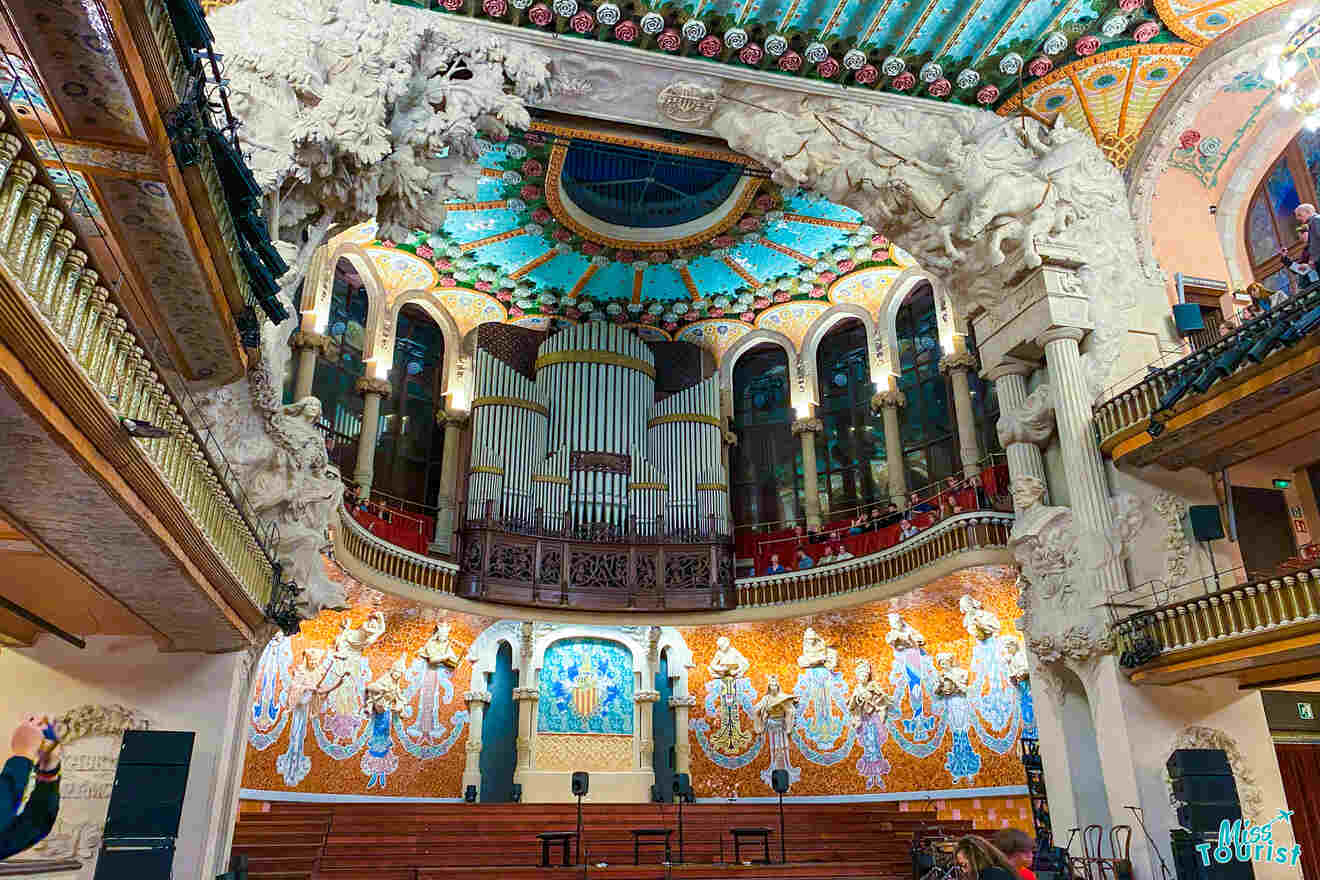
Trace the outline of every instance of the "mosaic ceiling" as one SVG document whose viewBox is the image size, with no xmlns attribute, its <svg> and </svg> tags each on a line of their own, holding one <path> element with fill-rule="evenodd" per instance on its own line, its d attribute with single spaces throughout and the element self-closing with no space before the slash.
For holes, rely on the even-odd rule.
<svg viewBox="0 0 1320 880">
<path fill-rule="evenodd" d="M 710 198 L 715 206 L 700 216 L 678 215 L 667 225 L 654 215 L 658 191 L 713 178 L 730 155 L 670 144 L 663 153 L 613 140 L 604 154 L 599 142 L 567 136 L 545 125 L 523 137 L 501 144 L 486 143 L 476 201 L 450 204 L 444 228 L 401 242 L 379 241 L 364 229 L 357 234 L 376 255 L 379 273 L 391 292 L 439 288 L 461 328 L 494 319 L 537 328 L 564 321 L 609 320 L 640 327 L 648 338 L 659 340 L 715 334 L 705 345 L 720 350 L 754 327 L 774 328 L 795 339 L 831 302 L 884 294 L 876 279 L 894 277 L 913 261 L 849 209 L 800 192 L 787 196 L 746 166 Z M 848 279 L 863 275 L 873 280 L 864 290 Z M 701 197 L 688 194 L 681 201 L 686 205 Z M 597 196 L 588 204 L 584 187 Z M 664 173 L 665 161 L 680 162 Z"/>
<path fill-rule="evenodd" d="M 430 0 L 431 7 L 449 14 L 471 15 L 579 39 L 601 41 L 690 58 L 694 64 L 712 63 L 773 72 L 781 75 L 1011 112 L 1023 106 L 1049 119 L 1062 112 L 1072 125 L 1091 132 L 1115 163 L 1123 166 L 1152 110 L 1203 46 L 1260 12 L 1282 4 L 1280 0 L 870 0 L 696 0 L 626 4 L 580 0 Z M 412 0 L 394 0 L 405 5 L 426 5 Z"/>
</svg>

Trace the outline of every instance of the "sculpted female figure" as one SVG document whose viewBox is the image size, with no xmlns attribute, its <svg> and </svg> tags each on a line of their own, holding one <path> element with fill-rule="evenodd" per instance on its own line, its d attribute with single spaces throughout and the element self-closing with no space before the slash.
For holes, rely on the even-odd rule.
<svg viewBox="0 0 1320 880">
<path fill-rule="evenodd" d="M 855 765 L 866 781 L 868 788 L 885 788 L 884 777 L 892 769 L 882 752 L 881 747 L 887 738 L 886 719 L 891 708 L 890 697 L 875 678 L 869 661 L 862 659 L 857 661 L 855 669 L 856 682 L 847 704 L 864 752 Z"/>
<path fill-rule="evenodd" d="M 770 752 L 770 767 L 760 774 L 768 784 L 772 770 L 781 769 L 789 772 L 791 782 L 800 778 L 800 770 L 791 766 L 789 760 L 789 737 L 792 731 L 796 712 L 796 697 L 781 690 L 778 675 L 767 676 L 766 693 L 754 706 L 754 723 L 757 734 L 764 733 Z"/>
<path fill-rule="evenodd" d="M 352 628 L 350 620 L 346 616 L 336 637 L 329 676 L 337 682 L 327 699 L 325 728 L 334 741 L 353 742 L 363 719 L 362 706 L 364 688 L 372 673 L 364 651 L 384 635 L 386 625 L 383 613 L 378 611 L 372 613 L 360 628 Z"/>
</svg>

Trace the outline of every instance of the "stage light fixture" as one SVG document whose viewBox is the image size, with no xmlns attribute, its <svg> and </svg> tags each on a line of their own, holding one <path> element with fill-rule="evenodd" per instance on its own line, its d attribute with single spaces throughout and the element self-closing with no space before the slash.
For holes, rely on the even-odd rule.
<svg viewBox="0 0 1320 880">
<path fill-rule="evenodd" d="M 170 436 L 170 431 L 146 421 L 121 417 L 120 424 L 130 436 L 143 439 L 162 439 Z"/>
</svg>

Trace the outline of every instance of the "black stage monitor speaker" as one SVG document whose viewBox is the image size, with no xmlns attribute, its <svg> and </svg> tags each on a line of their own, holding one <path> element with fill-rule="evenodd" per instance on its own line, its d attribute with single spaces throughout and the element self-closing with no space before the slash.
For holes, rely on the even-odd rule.
<svg viewBox="0 0 1320 880">
<path fill-rule="evenodd" d="M 1223 775 L 1232 776 L 1232 770 L 1225 751 L 1221 749 L 1186 749 L 1175 749 L 1166 763 L 1166 769 L 1170 777 L 1190 776 Z"/>
<path fill-rule="evenodd" d="M 571 779 L 572 793 L 575 796 L 584 796 L 588 794 L 589 786 L 589 773 L 582 771 L 573 772 Z"/>
<path fill-rule="evenodd" d="M 512 787 L 511 798 L 512 802 L 517 803 L 521 802 L 522 794 L 522 784 L 515 783 Z"/>
<path fill-rule="evenodd" d="M 1222 540 L 1225 536 L 1220 518 L 1220 513 L 1218 505 L 1193 505 L 1188 507 L 1188 514 L 1193 536 L 1198 541 Z"/>
<path fill-rule="evenodd" d="M 94 880 L 124 880 L 129 877 L 135 880 L 171 880 L 174 851 L 172 842 L 162 846 L 152 846 L 140 841 L 136 844 L 117 845 L 108 843 L 104 844 L 98 855 Z"/>
<path fill-rule="evenodd" d="M 690 775 L 686 773 L 679 773 L 674 776 L 673 791 L 675 796 L 680 797 L 690 802 L 692 791 Z"/>
<path fill-rule="evenodd" d="M 469 785 L 465 787 L 464 798 L 465 802 L 471 804 L 477 802 L 478 794 L 477 787 L 474 785 Z"/>
<path fill-rule="evenodd" d="M 781 794 L 786 793 L 789 789 L 789 775 L 787 770 L 781 769 L 772 770 L 771 781 L 772 787 L 775 792 Z"/>
<path fill-rule="evenodd" d="M 177 837 L 187 783 L 194 736 L 191 732 L 143 731 L 130 730 L 124 733 L 104 831 L 104 839 L 124 838 Z"/>
<path fill-rule="evenodd" d="M 653 784 L 650 788 L 651 801 L 654 803 L 663 803 L 664 799 L 659 785 Z"/>
</svg>

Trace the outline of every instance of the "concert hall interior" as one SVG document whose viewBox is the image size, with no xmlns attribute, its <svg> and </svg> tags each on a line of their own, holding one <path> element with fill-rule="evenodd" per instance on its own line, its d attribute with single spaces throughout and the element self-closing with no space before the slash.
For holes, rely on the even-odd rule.
<svg viewBox="0 0 1320 880">
<path fill-rule="evenodd" d="M 0 875 L 89 880 L 518 880 L 535 877 L 956 880 L 1138 880 L 1320 880 L 1320 375 L 1320 9 L 1287 0 L 0 0 L 0 717 L 38 716 L 40 751 L 10 750 L 32 782 L 0 824 Z M 59 809 L 24 850 L 7 853 L 55 781 Z"/>
</svg>

